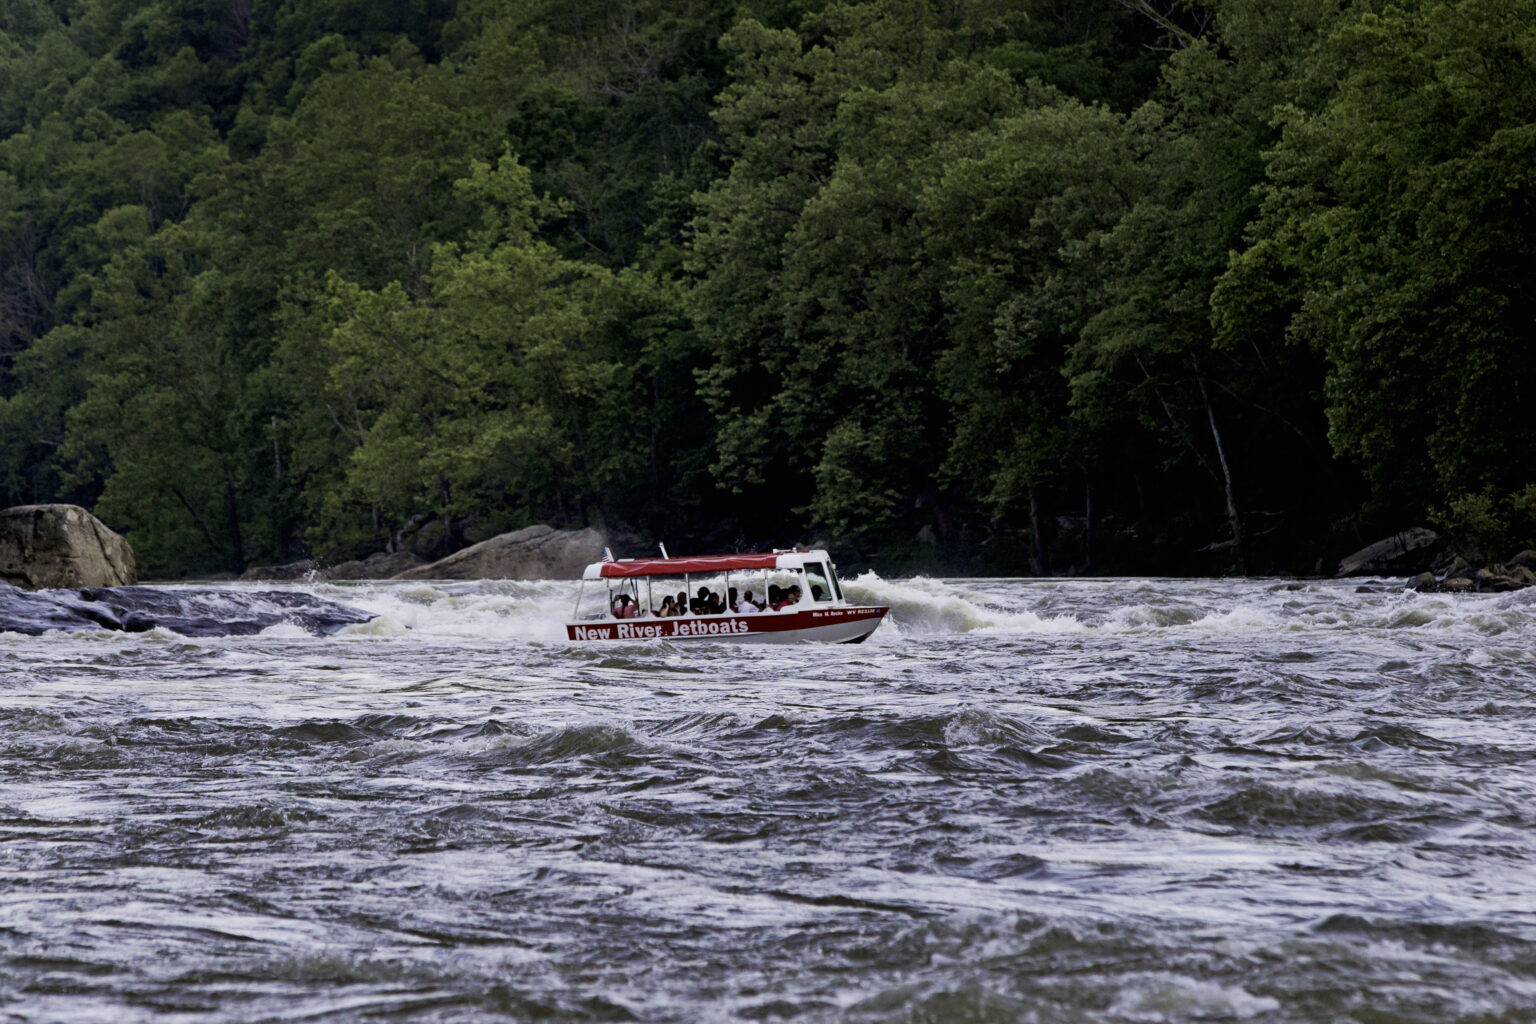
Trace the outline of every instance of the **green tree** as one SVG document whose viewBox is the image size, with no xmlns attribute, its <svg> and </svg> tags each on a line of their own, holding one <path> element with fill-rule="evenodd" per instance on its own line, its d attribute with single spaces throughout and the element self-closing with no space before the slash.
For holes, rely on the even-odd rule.
<svg viewBox="0 0 1536 1024">
<path fill-rule="evenodd" d="M 1337 452 L 1362 466 L 1373 487 L 1376 516 L 1395 526 L 1437 502 L 1454 503 L 1490 490 L 1496 501 L 1525 490 L 1536 449 L 1536 425 L 1507 411 L 1536 369 L 1526 327 L 1534 316 L 1531 243 L 1526 214 L 1536 142 L 1536 77 L 1529 56 L 1536 45 L 1536 13 L 1528 5 L 1494 0 L 1416 4 L 1346 18 L 1328 35 L 1319 63 L 1340 70 L 1336 85 L 1311 103 L 1295 102 L 1282 110 L 1283 137 L 1267 158 L 1261 214 L 1224 276 L 1214 298 L 1216 327 L 1233 344 L 1255 338 L 1310 347 L 1325 358 L 1328 434 Z"/>
</svg>

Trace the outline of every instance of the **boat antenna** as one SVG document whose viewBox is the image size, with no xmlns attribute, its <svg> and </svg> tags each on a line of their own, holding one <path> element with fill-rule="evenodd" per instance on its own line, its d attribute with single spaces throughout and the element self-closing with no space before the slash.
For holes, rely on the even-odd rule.
<svg viewBox="0 0 1536 1024">
<path fill-rule="evenodd" d="M 659 543 L 659 547 L 664 560 L 670 558 L 664 543 Z"/>
</svg>

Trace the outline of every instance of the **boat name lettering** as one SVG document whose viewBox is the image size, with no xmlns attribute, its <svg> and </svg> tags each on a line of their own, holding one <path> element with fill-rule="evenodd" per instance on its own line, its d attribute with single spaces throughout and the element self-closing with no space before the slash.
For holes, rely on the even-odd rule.
<svg viewBox="0 0 1536 1024">
<path fill-rule="evenodd" d="M 669 633 L 663 634 L 660 626 L 648 627 L 659 632 L 632 635 L 639 636 L 674 635 L 679 636 L 693 636 L 746 633 L 750 631 L 748 624 L 743 619 L 736 620 L 683 622 L 672 624 L 673 628 Z"/>
<path fill-rule="evenodd" d="M 593 627 L 575 626 L 574 630 L 576 640 L 610 639 L 612 635 L 608 627 Z"/>
</svg>

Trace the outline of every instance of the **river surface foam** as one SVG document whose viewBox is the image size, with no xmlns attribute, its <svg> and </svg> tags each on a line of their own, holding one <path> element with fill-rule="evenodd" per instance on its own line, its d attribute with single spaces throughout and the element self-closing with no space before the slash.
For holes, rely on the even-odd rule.
<svg viewBox="0 0 1536 1024">
<path fill-rule="evenodd" d="M 869 574 L 845 584 L 851 599 L 892 605 L 890 617 L 863 646 L 742 647 L 715 641 L 570 645 L 562 637 L 575 583 L 322 583 L 288 588 L 374 616 L 326 638 L 284 620 L 247 636 L 186 637 L 167 629 L 0 634 L 0 1021 L 1188 1021 L 1536 1021 L 1536 594 L 1414 595 L 1386 582 L 1181 580 L 883 580 Z"/>
</svg>

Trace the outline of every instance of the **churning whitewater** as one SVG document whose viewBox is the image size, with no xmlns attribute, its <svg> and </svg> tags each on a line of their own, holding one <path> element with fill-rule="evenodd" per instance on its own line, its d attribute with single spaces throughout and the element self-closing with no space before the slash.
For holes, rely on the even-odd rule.
<svg viewBox="0 0 1536 1024">
<path fill-rule="evenodd" d="M 893 608 L 864 646 L 744 647 L 713 641 L 568 644 L 562 637 L 575 583 L 314 584 L 288 590 L 372 616 L 320 637 L 270 597 L 243 601 L 253 635 L 188 637 L 166 628 L 0 633 L 0 1021 L 1021 1021 L 1536 1021 L 1536 594 L 1421 596 L 1392 583 L 1253 581 L 882 580 L 868 575 L 846 584 L 849 599 Z"/>
</svg>

